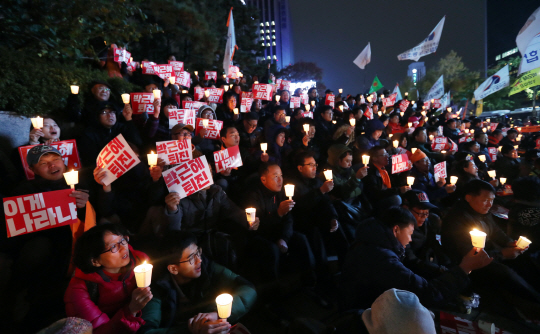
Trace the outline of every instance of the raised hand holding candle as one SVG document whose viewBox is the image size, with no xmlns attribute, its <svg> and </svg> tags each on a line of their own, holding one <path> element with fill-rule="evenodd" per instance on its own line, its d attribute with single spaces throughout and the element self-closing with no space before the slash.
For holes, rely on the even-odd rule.
<svg viewBox="0 0 540 334">
<path fill-rule="evenodd" d="M 233 111 L 233 112 L 236 116 L 239 112 L 238 108 L 234 108 Z"/>
<path fill-rule="evenodd" d="M 71 85 L 70 87 L 71 89 L 71 93 L 75 95 L 78 94 L 79 90 L 79 86 L 75 85 Z"/>
<path fill-rule="evenodd" d="M 469 129 L 465 129 L 464 132 L 468 134 L 470 131 Z"/>
<path fill-rule="evenodd" d="M 146 261 L 144 263 L 140 265 L 135 267 L 133 270 L 136 279 L 137 287 L 142 288 L 144 288 L 150 286 L 151 282 L 152 273 L 153 267 L 151 264 L 147 264 Z"/>
<path fill-rule="evenodd" d="M 308 124 L 303 124 L 303 129 L 306 134 L 309 132 L 310 125 Z"/>
<path fill-rule="evenodd" d="M 258 81 L 254 81 L 254 84 L 258 84 L 259 82 Z"/>
<path fill-rule="evenodd" d="M 494 170 L 490 170 L 489 169 L 488 174 L 493 180 L 496 176 L 496 171 Z"/>
<path fill-rule="evenodd" d="M 152 150 L 150 154 L 147 154 L 148 164 L 151 166 L 156 166 L 157 164 L 158 154 L 154 154 L 154 153 Z"/>
<path fill-rule="evenodd" d="M 333 175 L 332 170 L 326 170 L 323 172 L 325 177 L 327 181 L 333 179 Z"/>
<path fill-rule="evenodd" d="M 251 225 L 255 222 L 256 216 L 256 209 L 254 208 L 246 208 L 245 210 L 247 218 L 248 223 Z"/>
<path fill-rule="evenodd" d="M 205 90 L 204 94 L 206 98 L 208 98 L 210 94 L 209 90 Z"/>
<path fill-rule="evenodd" d="M 416 152 L 417 148 L 411 148 L 411 153 L 414 154 Z"/>
<path fill-rule="evenodd" d="M 336 120 L 332 120 L 332 123 L 335 124 L 338 122 Z"/>
<path fill-rule="evenodd" d="M 186 94 L 189 92 L 186 90 L 182 90 L 182 94 Z"/>
<path fill-rule="evenodd" d="M 67 172 L 63 174 L 67 184 L 72 188 L 70 189 L 75 189 L 75 185 L 78 184 L 78 171 L 72 170 L 71 172 Z"/>
<path fill-rule="evenodd" d="M 233 296 L 229 294 L 220 294 L 216 299 L 218 317 L 222 319 L 227 319 L 231 315 L 233 299 Z"/>
<path fill-rule="evenodd" d="M 161 91 L 158 89 L 154 90 L 153 91 L 154 97 L 155 99 L 159 99 L 161 96 Z"/>
<path fill-rule="evenodd" d="M 382 112 L 380 111 L 378 111 L 378 116 L 381 117 L 382 116 Z"/>
<path fill-rule="evenodd" d="M 314 107 L 315 105 L 315 101 L 311 101 L 311 106 Z"/>
<path fill-rule="evenodd" d="M 276 95 L 275 98 L 276 98 L 276 102 L 279 102 L 281 97 L 280 95 Z"/>
<path fill-rule="evenodd" d="M 516 244 L 516 247 L 523 249 L 527 248 L 531 243 L 531 241 L 525 237 L 521 236 L 520 236 Z"/>
<path fill-rule="evenodd" d="M 500 183 L 503 185 L 506 183 L 507 179 L 508 178 L 502 177 L 500 179 Z"/>
<path fill-rule="evenodd" d="M 411 186 L 414 184 L 415 177 L 409 176 L 407 178 L 407 183 L 410 187 Z"/>
<path fill-rule="evenodd" d="M 404 112 L 400 112 L 400 116 L 403 117 L 404 116 Z"/>
<path fill-rule="evenodd" d="M 356 119 L 355 118 L 351 118 L 349 121 L 351 126 L 355 126 L 356 124 Z"/>
<path fill-rule="evenodd" d="M 288 198 L 289 196 L 289 200 L 292 200 L 292 198 L 294 195 L 294 187 L 296 187 L 292 184 L 287 184 L 283 187 L 285 188 L 285 193 Z"/>
<path fill-rule="evenodd" d="M 450 178 L 450 182 L 453 186 L 454 185 L 457 183 L 458 177 L 456 176 L 451 176 Z"/>
<path fill-rule="evenodd" d="M 413 124 L 412 122 L 408 122 L 408 127 L 411 128 L 412 128 Z"/>
<path fill-rule="evenodd" d="M 42 118 L 38 116 L 36 117 L 31 119 L 32 124 L 35 129 L 39 129 L 43 128 L 43 118 Z"/>
<path fill-rule="evenodd" d="M 434 135 L 429 135 L 430 142 L 431 141 L 435 140 L 434 139 Z"/>
<path fill-rule="evenodd" d="M 444 150 L 442 150 L 441 153 L 444 154 L 447 152 Z"/>
<path fill-rule="evenodd" d="M 341 95 L 343 93 L 343 89 L 341 88 L 338 90 Z"/>
<path fill-rule="evenodd" d="M 267 147 L 267 143 L 260 143 L 261 151 L 262 149 L 263 153 L 266 153 Z"/>
<path fill-rule="evenodd" d="M 362 155 L 362 162 L 366 167 L 369 163 L 370 157 L 369 155 Z"/>
<path fill-rule="evenodd" d="M 470 231 L 471 239 L 473 247 L 481 248 L 485 248 L 485 243 L 487 234 L 484 232 L 480 231 L 476 229 L 472 229 L 474 230 Z"/>
<path fill-rule="evenodd" d="M 399 141 L 398 140 L 394 140 L 393 142 L 393 146 L 394 148 L 398 148 L 399 144 Z"/>
<path fill-rule="evenodd" d="M 308 104 L 307 104 L 305 106 L 306 111 L 308 111 L 308 113 L 310 109 L 310 105 Z"/>
<path fill-rule="evenodd" d="M 198 71 L 194 71 L 195 76 L 198 76 Z"/>
<path fill-rule="evenodd" d="M 129 104 L 130 102 L 130 94 L 122 94 L 121 97 L 122 99 L 124 104 Z"/>
<path fill-rule="evenodd" d="M 172 75 L 169 79 L 169 81 L 171 84 L 175 84 L 175 77 L 173 76 Z"/>
<path fill-rule="evenodd" d="M 487 129 L 486 128 L 482 128 L 482 130 L 485 134 L 487 131 Z"/>
<path fill-rule="evenodd" d="M 226 84 L 223 88 L 225 92 L 227 92 L 229 88 L 228 84 L 227 86 Z"/>
<path fill-rule="evenodd" d="M 202 122 L 204 128 L 207 128 L 208 127 L 209 121 L 208 119 L 203 119 Z"/>
</svg>

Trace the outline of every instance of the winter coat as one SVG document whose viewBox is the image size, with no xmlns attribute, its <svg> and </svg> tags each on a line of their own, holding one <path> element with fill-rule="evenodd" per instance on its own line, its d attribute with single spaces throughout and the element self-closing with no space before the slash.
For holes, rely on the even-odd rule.
<svg viewBox="0 0 540 334">
<path fill-rule="evenodd" d="M 376 166 L 370 163 L 369 166 L 367 175 L 362 180 L 364 186 L 364 190 L 372 204 L 374 204 L 382 200 L 391 196 L 399 195 L 400 192 L 396 185 L 392 184 L 392 188 L 387 188 L 384 184 L 381 175 L 379 171 Z"/>
<path fill-rule="evenodd" d="M 517 178 L 519 177 L 520 171 L 519 161 L 520 160 L 504 156 L 501 156 L 494 162 L 492 166 L 497 172 L 497 176 L 502 177 L 507 177 L 507 183 L 510 184 Z"/>
<path fill-rule="evenodd" d="M 131 299 L 132 293 L 137 287 L 134 273 L 133 272 L 134 267 L 149 259 L 145 253 L 134 250 L 129 246 L 131 262 L 128 266 L 128 270 L 122 275 L 118 281 L 112 281 L 108 276 L 104 274 L 102 269 L 96 272 L 87 274 L 77 268 L 74 275 L 69 284 L 64 296 L 64 301 L 66 305 L 66 313 L 68 317 L 77 317 L 90 321 L 94 329 L 94 333 L 112 333 L 116 334 L 123 333 L 136 333 L 145 322 L 141 317 L 142 312 L 138 312 L 134 317 L 129 310 L 129 303 Z"/>
<path fill-rule="evenodd" d="M 426 174 L 420 172 L 417 168 L 413 166 L 411 170 L 410 176 L 414 176 L 414 183 L 411 188 L 415 190 L 419 190 L 425 192 L 432 203 L 433 204 L 439 203 L 440 200 L 448 196 L 448 194 L 445 187 L 439 187 L 435 181 L 434 175 L 430 171 Z"/>
</svg>

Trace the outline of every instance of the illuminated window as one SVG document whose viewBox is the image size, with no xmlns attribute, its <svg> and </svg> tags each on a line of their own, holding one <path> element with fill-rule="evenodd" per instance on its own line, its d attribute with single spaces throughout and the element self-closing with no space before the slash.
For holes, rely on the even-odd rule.
<svg viewBox="0 0 540 334">
<path fill-rule="evenodd" d="M 268 34 L 266 37 L 267 40 L 270 40 L 270 36 Z"/>
<path fill-rule="evenodd" d="M 276 38 L 274 34 L 272 37 L 275 41 Z"/>
<path fill-rule="evenodd" d="M 276 46 L 275 40 L 272 44 L 274 46 Z"/>
<path fill-rule="evenodd" d="M 272 21 L 272 25 L 275 25 L 275 23 L 276 22 Z"/>
<path fill-rule="evenodd" d="M 264 30 L 260 30 L 260 33 L 263 34 L 264 34 Z"/>
<path fill-rule="evenodd" d="M 264 23 L 261 22 L 260 25 L 262 27 L 264 27 Z"/>
</svg>

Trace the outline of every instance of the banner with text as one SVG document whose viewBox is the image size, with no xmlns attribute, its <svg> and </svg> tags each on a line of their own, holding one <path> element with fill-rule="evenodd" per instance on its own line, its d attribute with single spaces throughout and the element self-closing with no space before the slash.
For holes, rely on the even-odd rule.
<svg viewBox="0 0 540 334">
<path fill-rule="evenodd" d="M 149 114 L 154 114 L 154 108 L 153 104 L 154 100 L 154 96 L 153 93 L 130 93 L 130 98 L 132 109 L 134 114 L 141 114 L 145 112 Z"/>
<path fill-rule="evenodd" d="M 169 129 L 171 129 L 177 124 L 187 124 L 192 126 L 195 127 L 196 111 L 197 110 L 189 109 L 180 109 L 173 108 L 169 109 Z"/>
<path fill-rule="evenodd" d="M 208 103 L 223 103 L 223 99 L 224 89 L 218 88 L 205 88 L 205 92 L 208 91 L 209 93 L 208 99 Z"/>
<path fill-rule="evenodd" d="M 411 164 L 409 159 L 408 158 L 407 154 L 398 154 L 392 156 L 392 174 L 400 173 L 411 169 Z"/>
<path fill-rule="evenodd" d="M 271 84 L 253 84 L 252 88 L 253 94 L 254 99 L 259 99 L 268 101 L 272 101 L 272 94 L 273 88 Z"/>
</svg>

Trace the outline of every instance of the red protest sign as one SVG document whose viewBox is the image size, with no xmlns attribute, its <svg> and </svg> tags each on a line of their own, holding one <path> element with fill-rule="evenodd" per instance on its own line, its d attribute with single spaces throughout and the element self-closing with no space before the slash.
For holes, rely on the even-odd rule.
<svg viewBox="0 0 540 334">
<path fill-rule="evenodd" d="M 302 94 L 301 97 L 301 103 L 305 105 L 309 104 L 309 96 L 306 94 Z"/>
<path fill-rule="evenodd" d="M 442 163 L 435 164 L 434 167 L 434 175 L 436 180 L 446 179 L 447 177 L 447 175 L 446 170 L 447 172 L 446 166 L 446 162 L 440 162 Z"/>
<path fill-rule="evenodd" d="M 198 87 L 194 87 L 194 97 L 195 101 L 200 101 L 204 96 L 204 88 L 197 86 Z"/>
<path fill-rule="evenodd" d="M 186 124 L 195 127 L 196 110 L 190 109 L 185 109 L 169 108 L 169 129 L 171 129 L 177 124 Z"/>
<path fill-rule="evenodd" d="M 455 142 L 451 141 L 452 147 L 451 145 L 450 151 L 457 152 L 458 150 L 458 146 Z"/>
<path fill-rule="evenodd" d="M 430 109 L 430 103 L 431 102 L 427 101 L 423 103 L 425 104 L 424 105 L 425 109 Z"/>
<path fill-rule="evenodd" d="M 198 157 L 199 158 L 185 162 L 173 168 L 167 170 L 163 172 L 163 177 L 169 191 L 170 192 L 177 192 L 182 199 L 204 188 L 213 184 L 213 178 L 205 156 Z"/>
<path fill-rule="evenodd" d="M 364 114 L 368 120 L 372 120 L 373 118 L 373 112 L 371 108 L 369 106 L 366 110 L 366 112 Z"/>
<path fill-rule="evenodd" d="M 253 102 L 253 98 L 242 98 L 241 101 L 241 106 L 240 111 L 243 112 L 249 112 L 251 109 Z"/>
<path fill-rule="evenodd" d="M 141 63 L 142 73 L 145 74 L 155 74 L 153 66 L 157 64 L 153 62 L 144 61 Z"/>
<path fill-rule="evenodd" d="M 434 99 L 433 102 L 433 108 L 436 108 L 437 109 L 441 107 L 442 106 L 441 104 L 441 100 L 439 99 Z"/>
<path fill-rule="evenodd" d="M 253 98 L 253 92 L 243 92 L 242 90 L 241 94 L 241 98 Z"/>
<path fill-rule="evenodd" d="M 166 64 L 160 64 L 158 65 L 153 65 L 154 74 L 158 76 L 162 79 L 164 80 L 170 78 L 171 76 L 175 76 L 172 65 Z"/>
<path fill-rule="evenodd" d="M 153 115 L 154 111 L 153 101 L 154 103 L 154 97 L 153 93 L 130 93 L 132 109 L 134 114 L 140 114 L 146 112 Z"/>
<path fill-rule="evenodd" d="M 173 61 L 169 60 L 168 63 L 168 64 L 172 65 L 174 73 L 179 72 L 185 71 L 184 70 L 184 63 L 180 61 Z"/>
<path fill-rule="evenodd" d="M 302 115 L 305 118 L 309 118 L 313 119 L 313 112 L 303 112 Z"/>
<path fill-rule="evenodd" d="M 3 203 L 8 237 L 12 237 L 29 233 L 72 224 L 77 222 L 77 209 L 74 197 L 69 196 L 73 190 L 69 189 L 47 192 L 4 198 Z"/>
<path fill-rule="evenodd" d="M 400 173 L 404 171 L 407 171 L 411 169 L 411 165 L 409 160 L 407 154 L 398 154 L 392 156 L 392 174 Z"/>
<path fill-rule="evenodd" d="M 233 79 L 237 79 L 238 77 L 238 73 L 240 72 L 239 67 L 230 65 L 229 68 L 229 75 L 228 73 L 227 77 Z"/>
<path fill-rule="evenodd" d="M 499 123 L 490 123 L 490 130 L 491 132 L 495 131 Z"/>
<path fill-rule="evenodd" d="M 209 92 L 208 101 L 208 103 L 223 103 L 223 98 L 224 90 L 219 88 L 204 88 L 206 89 L 204 90 Z"/>
<path fill-rule="evenodd" d="M 207 132 L 204 138 L 215 139 L 219 139 L 220 137 L 220 131 L 223 127 L 223 122 L 218 120 L 208 120 L 208 125 L 206 128 Z M 197 126 L 196 127 L 196 131 L 195 135 L 197 136 L 200 132 L 200 130 L 204 127 L 203 124 L 203 119 L 201 118 L 197 118 L 196 121 Z"/>
<path fill-rule="evenodd" d="M 62 159 L 68 170 L 76 169 L 77 170 L 81 168 L 81 165 L 75 140 L 67 140 L 55 142 L 49 145 L 58 149 L 62 155 Z M 28 151 L 32 148 L 38 145 L 29 145 L 27 146 L 23 146 L 18 148 L 21 159 L 22 164 L 24 168 L 25 174 L 27 179 L 30 180 L 34 179 L 34 173 L 30 169 L 27 163 L 27 157 Z"/>
<path fill-rule="evenodd" d="M 273 100 L 272 99 L 272 94 L 273 88 L 271 84 L 253 84 L 252 88 L 253 94 L 254 99 L 259 99 L 269 101 Z"/>
<path fill-rule="evenodd" d="M 127 143 L 122 134 L 120 134 L 106 145 L 101 151 L 98 156 L 96 164 L 99 167 L 107 170 L 106 176 L 103 180 L 103 185 L 108 185 L 124 174 L 140 162 L 138 157 Z"/>
<path fill-rule="evenodd" d="M 397 97 L 397 93 L 394 93 L 389 96 L 390 97 L 384 98 L 382 99 L 383 103 L 386 107 L 390 107 L 394 105 Z"/>
<path fill-rule="evenodd" d="M 242 166 L 242 161 L 240 153 L 239 147 L 238 145 L 222 150 L 213 152 L 216 169 L 216 174 L 228 168 L 234 168 Z"/>
<path fill-rule="evenodd" d="M 187 87 L 189 88 L 191 84 L 191 82 L 190 73 L 185 71 L 182 72 L 181 71 L 177 77 L 176 82 L 176 83 L 181 86 Z"/>
<path fill-rule="evenodd" d="M 215 71 L 205 71 L 205 80 L 212 80 L 216 81 L 217 79 L 217 72 Z"/>
<path fill-rule="evenodd" d="M 131 56 L 131 53 L 126 50 L 123 48 L 113 48 L 114 61 L 120 64 L 123 62 L 127 64 L 128 63 Z"/>
<path fill-rule="evenodd" d="M 435 137 L 432 143 L 432 149 L 435 150 L 444 150 L 448 141 L 449 140 L 445 137 L 439 136 Z"/>
<path fill-rule="evenodd" d="M 191 160 L 192 156 L 191 139 L 187 139 L 185 140 L 180 140 L 162 141 L 156 143 L 156 147 L 158 158 L 163 159 L 167 165 L 172 165 L 182 163 Z"/>
<path fill-rule="evenodd" d="M 496 161 L 497 159 L 497 148 L 495 147 L 488 147 L 488 151 L 490 158 L 492 161 Z"/>
<path fill-rule="evenodd" d="M 485 333 L 502 334 L 512 334 L 507 331 L 494 326 L 494 324 L 489 322 L 480 320 L 477 322 L 466 319 L 441 311 L 440 312 L 440 324 L 441 334 L 481 334 Z"/>
<path fill-rule="evenodd" d="M 275 84 L 275 86 L 278 90 L 281 86 L 281 83 L 282 79 L 276 79 Z"/>
<path fill-rule="evenodd" d="M 192 101 L 182 101 L 182 108 L 187 109 L 193 109 L 197 110 L 202 106 L 206 104 L 204 102 Z"/>
<path fill-rule="evenodd" d="M 405 111 L 409 105 L 410 103 L 410 101 L 406 100 L 402 100 L 399 105 L 399 108 L 401 112 L 405 112 Z"/>
<path fill-rule="evenodd" d="M 138 65 L 138 63 L 136 62 L 128 62 L 127 65 L 127 70 L 132 72 L 135 71 Z"/>
<path fill-rule="evenodd" d="M 333 109 L 335 105 L 335 95 L 331 94 L 327 94 L 325 100 L 325 105 L 330 105 Z"/>
<path fill-rule="evenodd" d="M 283 90 L 287 90 L 287 92 L 290 88 L 291 81 L 283 80 L 282 80 L 280 84 L 280 89 Z"/>
<path fill-rule="evenodd" d="M 294 96 L 290 98 L 290 107 L 293 108 L 300 108 L 301 103 L 300 98 L 301 97 L 294 97 Z"/>
</svg>

